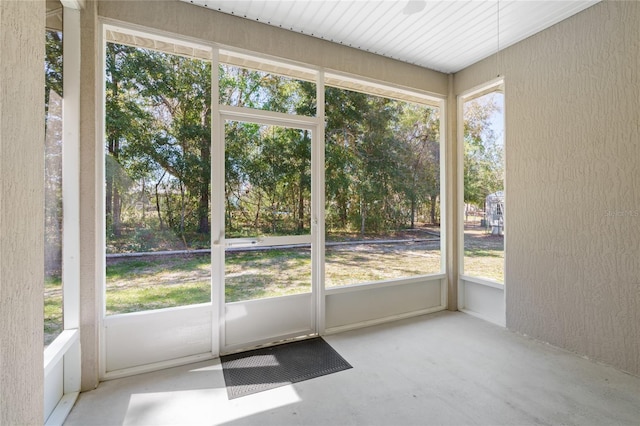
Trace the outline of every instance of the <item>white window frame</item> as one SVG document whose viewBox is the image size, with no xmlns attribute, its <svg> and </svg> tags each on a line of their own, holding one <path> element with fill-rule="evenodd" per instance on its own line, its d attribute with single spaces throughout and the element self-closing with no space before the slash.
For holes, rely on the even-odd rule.
<svg viewBox="0 0 640 426">
<path fill-rule="evenodd" d="M 80 10 L 63 5 L 63 89 L 64 93 L 63 110 L 62 173 L 63 225 L 62 281 L 63 303 L 63 331 L 44 351 L 44 392 L 46 425 L 61 424 L 69 413 L 79 394 L 81 384 L 80 319 L 80 231 L 79 211 L 80 193 L 79 185 L 80 153 L 80 47 L 81 37 Z"/>
<path fill-rule="evenodd" d="M 506 292 L 505 284 L 494 280 L 464 274 L 464 253 L 465 249 L 464 240 L 464 103 L 493 92 L 505 93 L 505 77 L 500 77 L 466 91 L 459 95 L 457 99 L 457 181 L 458 209 L 456 217 L 459 232 L 457 236 L 458 280 L 457 286 L 458 296 L 458 310 L 503 326 L 506 324 L 505 301 Z M 503 269 L 506 265 L 507 247 L 505 238 L 504 250 L 505 262 L 503 262 Z M 504 139 L 506 152 L 506 127 L 505 125 Z M 505 196 L 507 193 L 506 184 L 507 180 L 505 175 Z M 503 118 L 504 122 L 507 113 L 503 110 Z"/>
<path fill-rule="evenodd" d="M 372 282 L 366 282 L 350 284 L 326 288 L 330 292 L 350 291 L 350 287 L 373 286 L 386 287 L 391 281 L 395 284 L 413 283 L 418 279 L 440 279 L 446 277 L 446 258 L 448 237 L 447 232 L 448 217 L 447 212 L 446 174 L 446 105 L 445 98 L 412 89 L 382 83 L 361 77 L 352 76 L 344 73 L 327 71 L 324 78 L 332 83 L 327 86 L 363 93 L 368 95 L 437 108 L 440 118 L 439 140 L 440 150 L 439 174 L 440 182 L 440 271 L 433 273 L 421 274 Z M 325 85 L 323 83 L 323 94 Z"/>
<path fill-rule="evenodd" d="M 130 24 L 101 17 L 99 25 L 101 54 L 98 59 L 99 83 L 100 116 L 98 123 L 100 136 L 98 143 L 96 167 L 98 201 L 97 210 L 97 225 L 100 232 L 96 242 L 98 249 L 96 262 L 98 294 L 99 358 L 99 380 L 108 380 L 219 357 L 219 330 L 213 325 L 210 338 L 212 343 L 207 350 L 197 354 L 177 357 L 155 362 L 149 362 L 120 369 L 108 370 L 108 361 L 110 353 L 107 349 L 107 328 L 118 329 L 132 326 L 143 329 L 159 319 L 164 318 L 165 322 L 176 324 L 187 318 L 192 319 L 206 312 L 211 324 L 217 324 L 219 304 L 212 303 L 216 288 L 213 283 L 213 272 L 211 298 L 209 302 L 122 314 L 106 315 L 106 266 L 105 262 L 106 250 L 105 207 L 105 172 L 104 165 L 105 145 L 104 136 L 106 114 L 105 103 L 105 91 L 106 71 L 105 67 L 106 47 L 108 41 L 107 32 L 112 31 L 132 37 L 159 43 L 166 46 L 178 46 L 184 49 L 191 49 L 192 56 L 211 62 L 212 70 L 212 98 L 212 121 L 213 121 L 218 94 L 216 48 L 209 43 Z M 214 246 L 212 245 L 211 253 L 212 267 L 217 266 L 214 260 Z M 212 140 L 215 134 L 213 122 L 211 123 Z M 215 210 L 212 206 L 211 213 L 213 221 Z M 212 148 L 211 153 L 213 159 L 216 154 Z M 184 56 L 185 52 L 172 52 Z M 212 184 L 215 177 L 212 167 Z M 145 348 L 137 348 L 138 352 Z"/>
<path fill-rule="evenodd" d="M 448 221 L 447 213 L 446 174 L 447 155 L 446 136 L 446 97 L 321 68 L 245 51 L 108 19 L 100 19 L 101 51 L 99 67 L 102 73 L 100 81 L 104 81 L 104 57 L 108 30 L 113 30 L 165 44 L 192 47 L 195 55 L 212 62 L 212 139 L 211 212 L 212 228 L 211 237 L 212 289 L 210 302 L 202 304 L 110 316 L 105 316 L 106 284 L 104 261 L 106 240 L 103 196 L 98 196 L 97 207 L 100 213 L 97 228 L 102 230 L 97 242 L 101 246 L 96 261 L 99 293 L 100 379 L 110 379 L 205 359 L 218 357 L 224 348 L 224 279 L 224 247 L 220 225 L 224 216 L 224 203 L 215 203 L 224 182 L 224 168 L 212 166 L 224 160 L 224 128 L 219 124 L 226 118 L 244 118 L 249 121 L 265 122 L 293 127 L 312 128 L 317 142 L 312 145 L 312 242 L 317 249 L 312 252 L 312 287 L 315 295 L 315 330 L 317 334 L 324 334 L 442 310 L 447 308 L 447 291 L 446 256 L 449 237 L 446 232 Z M 370 87 L 364 93 L 438 107 L 440 116 L 440 203 L 441 215 L 440 272 L 400 279 L 326 289 L 324 283 L 325 206 L 324 151 L 325 79 L 341 82 L 339 87 L 363 92 L 363 88 Z M 211 347 L 209 352 L 144 364 L 118 370 L 107 371 L 105 341 L 107 323 L 114 327 L 126 327 L 130 318 L 142 327 L 147 327 L 158 319 L 171 317 L 177 319 L 204 311 L 210 312 L 211 324 Z M 263 71 L 279 74 L 280 66 L 289 70 L 281 75 L 308 80 L 315 75 L 317 108 L 315 117 L 301 116 L 220 105 L 218 97 L 218 64 L 222 61 L 239 66 L 266 64 Z M 409 299 L 417 294 L 422 297 L 426 291 L 437 295 L 436 299 L 410 312 L 403 311 L 403 306 L 397 306 L 382 318 L 350 318 L 351 324 L 327 327 L 326 308 L 328 298 L 334 300 L 363 295 L 363 306 L 371 299 L 394 289 L 401 291 L 406 288 Z M 104 164 L 97 157 L 98 194 L 104 194 Z M 104 87 L 100 82 L 101 115 L 99 134 L 104 134 Z M 104 140 L 99 141 L 99 157 L 104 151 Z"/>
</svg>

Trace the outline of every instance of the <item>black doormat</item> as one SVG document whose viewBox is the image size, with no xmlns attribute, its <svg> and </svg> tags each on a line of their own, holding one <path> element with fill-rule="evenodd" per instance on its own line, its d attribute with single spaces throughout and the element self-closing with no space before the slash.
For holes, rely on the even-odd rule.
<svg viewBox="0 0 640 426">
<path fill-rule="evenodd" d="M 352 368 L 326 341 L 319 337 L 220 357 L 229 399 L 233 399 L 255 393 L 341 371 Z"/>
</svg>

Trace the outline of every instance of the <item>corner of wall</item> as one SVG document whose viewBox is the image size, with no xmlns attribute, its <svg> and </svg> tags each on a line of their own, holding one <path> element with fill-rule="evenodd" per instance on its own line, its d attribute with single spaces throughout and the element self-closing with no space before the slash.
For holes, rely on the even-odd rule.
<svg viewBox="0 0 640 426">
<path fill-rule="evenodd" d="M 640 227 L 638 223 L 640 192 L 637 160 L 640 156 L 638 118 L 640 91 L 637 76 L 640 9 L 640 2 L 602 1 L 563 21 L 502 51 L 500 61 L 506 82 L 505 103 L 508 107 L 505 118 L 508 137 L 506 154 L 508 195 L 509 229 L 505 236 L 508 251 L 505 258 L 507 328 L 635 374 L 640 374 L 640 354 L 637 343 L 640 321 L 638 292 Z M 454 74 L 454 93 L 458 94 L 494 77 L 496 61 L 494 56 Z"/>
<path fill-rule="evenodd" d="M 458 163 L 457 158 L 458 136 L 457 97 L 454 91 L 455 74 L 448 74 L 448 87 L 446 115 L 446 180 L 446 186 L 445 190 L 448 216 L 446 234 L 448 239 L 446 252 L 447 264 L 446 270 L 448 279 L 447 304 L 447 309 L 451 311 L 458 311 L 458 290 L 459 268 L 460 263 L 458 246 L 459 242 L 458 234 L 459 230 L 458 212 L 459 208 L 458 195 Z"/>
<path fill-rule="evenodd" d="M 80 83 L 81 93 L 80 103 L 81 107 L 80 120 L 80 291 L 80 303 L 81 307 L 80 318 L 81 360 L 81 391 L 95 389 L 99 382 L 99 325 L 98 292 L 95 282 L 98 276 L 97 253 L 97 236 L 101 231 L 96 220 L 96 202 L 99 197 L 96 169 L 99 154 L 97 115 L 100 105 L 100 101 L 97 95 L 99 84 L 97 63 L 99 56 L 99 28 L 96 1 L 89 0 L 81 12 L 81 79 Z"/>
</svg>

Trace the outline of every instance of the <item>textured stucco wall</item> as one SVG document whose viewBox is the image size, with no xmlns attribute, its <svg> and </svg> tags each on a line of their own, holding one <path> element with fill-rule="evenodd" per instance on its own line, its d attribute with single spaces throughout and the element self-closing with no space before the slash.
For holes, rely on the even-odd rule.
<svg viewBox="0 0 640 426">
<path fill-rule="evenodd" d="M 101 195 L 98 182 L 102 181 L 101 173 L 96 168 L 103 160 L 99 132 L 97 111 L 101 108 L 99 72 L 97 64 L 99 59 L 97 37 L 98 20 L 96 2 L 88 0 L 81 12 L 81 29 L 82 39 L 81 43 L 80 96 L 80 303 L 81 307 L 80 316 L 82 358 L 81 363 L 82 372 L 81 391 L 87 391 L 96 388 L 99 380 L 99 336 L 98 332 L 99 316 L 102 311 L 99 305 L 98 277 L 103 273 L 102 265 L 97 262 L 103 249 L 98 246 L 98 234 L 104 231 L 98 226 L 101 222 Z"/>
<path fill-rule="evenodd" d="M 99 15 L 156 29 L 243 49 L 348 73 L 422 90 L 445 96 L 448 92 L 448 78 L 445 74 L 393 60 L 345 46 L 245 19 L 224 14 L 176 0 L 168 1 L 102 1 L 99 5 Z"/>
<path fill-rule="evenodd" d="M 506 208 L 508 221 L 506 236 L 506 278 L 507 326 L 513 330 L 607 363 L 635 374 L 640 374 L 640 39 L 640 2 L 630 1 L 610 2 L 606 0 L 504 51 L 497 62 L 493 57 L 455 75 L 456 94 L 496 77 L 498 63 L 505 78 L 506 130 Z"/>
<path fill-rule="evenodd" d="M 0 279 L 0 425 L 29 424 L 43 424 L 43 301 L 44 253 L 43 249 L 44 203 L 44 103 L 44 1 L 28 2 L 0 0 Z"/>
</svg>

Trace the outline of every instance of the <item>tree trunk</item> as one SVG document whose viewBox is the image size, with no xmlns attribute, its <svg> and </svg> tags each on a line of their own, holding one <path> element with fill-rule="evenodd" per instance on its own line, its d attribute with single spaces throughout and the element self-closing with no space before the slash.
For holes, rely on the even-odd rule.
<svg viewBox="0 0 640 426">
<path fill-rule="evenodd" d="M 225 229 L 232 230 L 233 228 L 232 214 L 230 196 L 229 191 L 226 191 L 225 195 L 225 199 L 226 207 L 225 214 L 226 218 Z"/>
<path fill-rule="evenodd" d="M 122 232 L 121 219 L 121 197 L 117 185 L 113 185 L 112 194 L 112 228 L 114 236 L 121 236 Z"/>
<path fill-rule="evenodd" d="M 142 183 L 142 198 L 141 202 L 142 206 L 142 220 L 144 224 L 146 221 L 146 201 L 145 203 L 146 197 L 145 195 L 146 191 L 146 179 L 143 178 Z"/>
<path fill-rule="evenodd" d="M 164 171 L 161 177 L 155 185 L 156 210 L 158 215 L 160 231 L 164 229 L 164 225 L 160 206 L 160 199 L 158 191 L 158 188 L 163 179 L 166 174 L 166 171 Z"/>
<path fill-rule="evenodd" d="M 301 172 L 300 175 L 299 189 L 298 200 L 298 232 L 303 231 L 304 227 L 304 189 L 303 185 L 304 181 L 304 172 Z"/>
<path fill-rule="evenodd" d="M 168 223 L 170 228 L 175 229 L 175 224 L 174 213 L 172 204 L 171 199 L 171 192 L 172 191 L 168 190 L 166 183 L 162 186 L 164 187 L 166 204 L 166 210 Z"/>
<path fill-rule="evenodd" d="M 430 198 L 430 220 L 432 224 L 436 224 L 436 205 L 437 195 L 431 195 Z"/>
<path fill-rule="evenodd" d="M 112 206 L 113 194 L 113 177 L 112 176 L 108 177 L 107 177 L 106 181 L 105 208 L 105 212 L 107 217 L 112 217 L 113 210 Z"/>
<path fill-rule="evenodd" d="M 186 212 L 185 189 L 182 181 L 179 182 L 180 194 L 180 204 L 181 202 L 180 208 L 181 206 L 180 215 L 180 222 L 179 229 L 180 233 L 184 240 L 185 220 Z"/>
<path fill-rule="evenodd" d="M 111 225 L 114 236 L 121 236 L 121 206 L 120 195 L 117 186 L 117 180 L 118 170 L 115 169 L 119 165 L 118 161 L 119 153 L 119 135 L 120 129 L 111 129 L 108 139 L 108 152 L 114 159 L 110 176 L 107 180 L 105 205 L 106 207 L 106 214 L 111 216 Z M 115 62 L 115 53 L 108 51 L 111 56 L 109 63 L 110 67 L 112 98 L 117 99 L 119 95 L 119 82 Z"/>
<path fill-rule="evenodd" d="M 210 186 L 211 167 L 209 158 L 210 159 L 211 154 L 210 149 L 210 141 L 206 138 L 200 141 L 200 160 L 202 165 L 201 170 L 201 180 L 199 190 L 198 221 L 198 233 L 205 234 L 210 233 L 209 210 Z M 206 127 L 206 122 L 201 124 Z M 207 117 L 207 113 L 203 116 Z"/>
<path fill-rule="evenodd" d="M 360 232 L 362 237 L 364 237 L 365 233 L 365 229 L 366 215 L 365 208 L 364 197 L 361 196 L 360 203 L 361 223 L 361 227 Z"/>
<path fill-rule="evenodd" d="M 198 233 L 207 234 L 210 232 L 209 215 L 209 185 L 203 185 L 200 190 L 200 194 L 198 210 L 199 220 Z"/>
<path fill-rule="evenodd" d="M 347 227 L 348 215 L 348 210 L 347 206 L 346 197 L 340 196 L 340 198 L 338 202 L 339 203 L 340 219 L 342 229 L 344 229 Z"/>
<path fill-rule="evenodd" d="M 411 220 L 410 229 L 415 229 L 415 213 L 416 207 L 415 196 L 412 196 L 411 199 Z"/>
<path fill-rule="evenodd" d="M 260 190 L 258 194 L 258 199 L 255 216 L 254 221 L 254 228 L 257 230 L 259 227 L 260 213 L 262 197 L 262 193 Z"/>
<path fill-rule="evenodd" d="M 276 234 L 277 230 L 277 220 L 278 212 L 280 211 L 280 207 L 275 198 L 271 200 L 271 213 L 272 211 L 271 217 L 272 223 L 271 225 L 273 234 Z"/>
</svg>

